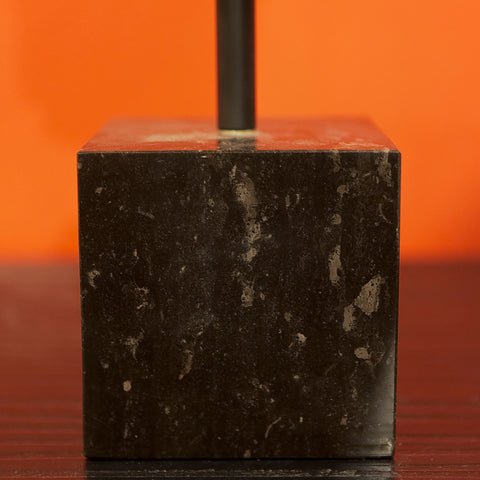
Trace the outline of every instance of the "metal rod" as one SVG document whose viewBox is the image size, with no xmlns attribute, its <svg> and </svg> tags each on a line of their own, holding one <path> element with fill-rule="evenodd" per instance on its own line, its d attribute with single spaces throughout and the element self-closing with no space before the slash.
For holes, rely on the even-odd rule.
<svg viewBox="0 0 480 480">
<path fill-rule="evenodd" d="M 256 122 L 255 115 L 255 7 L 254 0 L 217 0 L 217 56 L 218 128 L 225 130 L 240 130 L 255 129 Z"/>
</svg>

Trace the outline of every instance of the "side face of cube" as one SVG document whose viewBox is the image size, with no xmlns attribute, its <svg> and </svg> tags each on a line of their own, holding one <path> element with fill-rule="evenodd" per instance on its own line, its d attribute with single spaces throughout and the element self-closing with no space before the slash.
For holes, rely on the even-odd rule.
<svg viewBox="0 0 480 480">
<path fill-rule="evenodd" d="M 78 158 L 80 254 L 84 380 L 84 451 L 88 457 L 131 458 L 390 457 L 394 444 L 396 343 L 398 296 L 398 251 L 400 153 L 387 151 L 121 152 L 81 152 Z"/>
</svg>

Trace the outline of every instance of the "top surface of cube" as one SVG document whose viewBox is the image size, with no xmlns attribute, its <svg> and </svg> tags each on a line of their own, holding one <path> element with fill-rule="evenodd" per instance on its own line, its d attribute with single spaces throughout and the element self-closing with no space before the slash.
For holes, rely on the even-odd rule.
<svg viewBox="0 0 480 480">
<path fill-rule="evenodd" d="M 371 120 L 364 118 L 332 117 L 334 118 L 282 119 L 259 120 L 257 131 L 222 131 L 216 130 L 214 119 L 192 120 L 166 119 L 116 119 L 107 123 L 81 150 L 85 152 L 144 151 L 239 151 L 260 150 L 264 151 L 295 150 L 302 151 L 317 150 L 346 150 L 350 151 L 367 150 L 377 151 L 388 150 L 396 150 L 395 146 Z"/>
</svg>

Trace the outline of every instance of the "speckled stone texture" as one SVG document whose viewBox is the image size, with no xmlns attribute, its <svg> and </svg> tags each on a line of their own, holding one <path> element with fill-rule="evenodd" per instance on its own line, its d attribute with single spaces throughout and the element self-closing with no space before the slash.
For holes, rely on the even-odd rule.
<svg viewBox="0 0 480 480">
<path fill-rule="evenodd" d="M 276 122 L 259 126 L 259 133 L 234 137 L 216 132 L 208 122 L 185 124 L 162 121 L 113 122 L 81 150 L 78 156 L 79 216 L 84 375 L 84 448 L 87 457 L 142 458 L 368 457 L 391 456 L 394 445 L 396 348 L 398 285 L 400 152 L 371 124 L 363 120 L 325 120 L 302 123 Z"/>
</svg>

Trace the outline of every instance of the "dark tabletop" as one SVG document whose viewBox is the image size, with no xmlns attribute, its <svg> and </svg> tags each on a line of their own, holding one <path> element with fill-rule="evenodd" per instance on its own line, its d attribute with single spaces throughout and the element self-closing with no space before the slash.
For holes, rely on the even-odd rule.
<svg viewBox="0 0 480 480">
<path fill-rule="evenodd" d="M 344 479 L 351 478 L 379 479 L 396 478 L 433 479 L 469 479 L 480 478 L 480 265 L 410 265 L 402 267 L 399 329 L 397 447 L 394 460 L 352 461 L 252 461 L 86 462 L 82 455 L 81 422 L 81 358 L 78 272 L 76 266 L 4 266 L 0 268 L 0 478 L 177 478 L 181 477 L 210 478 L 310 477 Z"/>
</svg>

